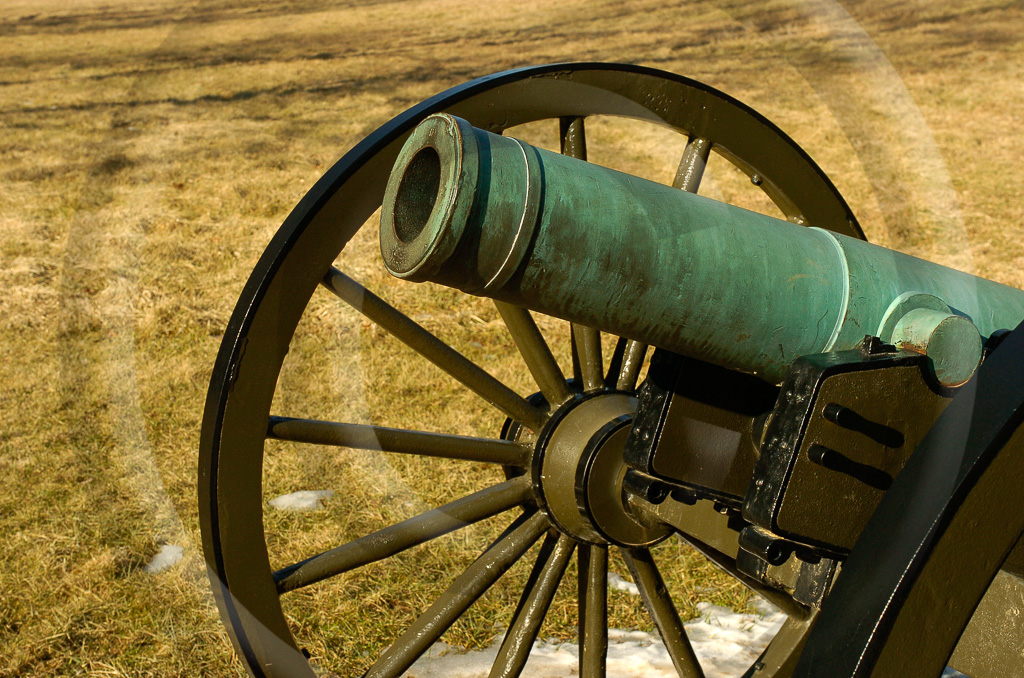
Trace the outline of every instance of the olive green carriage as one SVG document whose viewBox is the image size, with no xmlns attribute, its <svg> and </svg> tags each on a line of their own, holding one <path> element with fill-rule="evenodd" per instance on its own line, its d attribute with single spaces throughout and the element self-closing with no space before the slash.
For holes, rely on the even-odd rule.
<svg viewBox="0 0 1024 678">
<path fill-rule="evenodd" d="M 620 552 L 681 677 L 703 675 L 657 561 L 661 543 L 678 535 L 725 571 L 784 611 L 789 619 L 744 676 L 937 676 L 949 663 L 974 677 L 1024 675 L 1020 622 L 1006 615 L 1024 604 L 1016 542 L 1024 529 L 1024 512 L 1017 509 L 1024 449 L 1015 433 L 1024 396 L 1024 336 L 1012 331 L 1024 317 L 1024 293 L 868 244 L 844 200 L 812 160 L 775 126 L 739 102 L 699 83 L 652 69 L 606 64 L 569 64 L 517 70 L 477 80 L 425 101 L 374 132 L 328 171 L 286 220 L 249 279 L 226 331 L 208 396 L 201 443 L 199 497 L 206 556 L 218 606 L 239 655 L 253 676 L 311 676 L 324 669 L 283 614 L 281 600 L 334 577 L 356 577 L 465 526 L 493 519 L 506 528 L 380 655 L 370 658 L 367 676 L 400 676 L 509 570 L 539 544 L 521 599 L 496 624 L 508 625 L 490 675 L 518 676 L 575 554 L 581 676 L 605 676 L 609 551 Z M 314 294 L 332 294 L 500 411 L 506 422 L 486 437 L 288 416 L 278 379 L 292 337 Z M 492 481 L 470 493 L 299 561 L 272 564 L 264 522 L 264 446 L 271 439 L 493 466 Z M 432 281 L 493 300 L 534 384 L 534 393 L 518 393 L 359 282 L 359 275 L 334 268 L 340 252 L 381 204 L 380 249 L 388 272 L 411 281 Z M 586 118 L 596 115 L 623 116 L 672 128 L 688 138 L 673 186 L 662 186 L 586 163 Z M 788 221 L 776 220 L 695 195 L 711 151 L 727 159 L 767 195 Z M 567 320 L 573 374 L 565 376 L 531 311 Z M 563 157 L 501 134 L 506 129 L 545 119 L 558 128 Z M 602 338 L 617 337 L 606 359 Z"/>
</svg>

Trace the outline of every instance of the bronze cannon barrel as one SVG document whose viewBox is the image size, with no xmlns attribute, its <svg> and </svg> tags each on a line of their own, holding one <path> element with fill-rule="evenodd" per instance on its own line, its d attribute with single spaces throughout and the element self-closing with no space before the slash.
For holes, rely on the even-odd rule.
<svg viewBox="0 0 1024 678">
<path fill-rule="evenodd" d="M 856 348 L 867 334 L 927 350 L 947 386 L 969 378 L 980 359 L 982 341 L 996 331 L 1015 327 L 1024 317 L 1023 291 L 825 230 L 800 226 L 548 151 L 478 129 L 451 115 L 430 116 L 414 131 L 399 156 L 386 189 L 380 225 L 381 252 L 391 274 L 412 281 L 433 281 L 648 343 L 779 383 L 791 362 L 801 355 Z"/>
</svg>

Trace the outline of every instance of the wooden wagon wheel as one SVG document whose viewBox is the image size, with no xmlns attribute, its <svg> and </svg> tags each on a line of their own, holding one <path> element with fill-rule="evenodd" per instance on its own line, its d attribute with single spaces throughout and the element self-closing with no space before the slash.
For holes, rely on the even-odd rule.
<svg viewBox="0 0 1024 678">
<path fill-rule="evenodd" d="M 608 542 L 578 526 L 553 521 L 530 476 L 551 421 L 574 407 L 548 408 L 543 403 L 602 402 L 611 423 L 629 415 L 646 346 L 621 340 L 608 375 L 600 356 L 600 334 L 582 327 L 571 328 L 579 372 L 572 381 L 565 380 L 528 311 L 503 305 L 498 308 L 540 389 L 537 397 L 523 398 L 332 265 L 348 241 L 381 203 L 387 176 L 404 139 L 418 122 L 433 112 L 447 111 L 493 133 L 536 120 L 558 120 L 564 153 L 585 156 L 585 118 L 592 115 L 622 116 L 667 126 L 689 137 L 675 186 L 695 191 L 709 153 L 715 151 L 749 176 L 791 221 L 864 237 L 840 194 L 805 152 L 769 121 L 736 100 L 699 83 L 661 71 L 625 65 L 567 64 L 517 70 L 481 78 L 433 97 L 388 122 L 349 152 L 318 181 L 286 220 L 255 267 L 230 319 L 212 376 L 202 427 L 199 475 L 199 500 L 204 549 L 219 611 L 240 657 L 255 676 L 310 676 L 316 673 L 295 643 L 279 601 L 287 592 L 394 554 L 474 521 L 512 510 L 509 527 L 373 665 L 366 676 L 399 676 L 496 580 L 544 536 L 544 544 L 513 619 L 491 675 L 518 676 L 573 550 L 579 549 L 580 580 L 581 676 L 603 677 L 607 638 L 606 589 Z M 272 417 L 270 411 L 284 357 L 300 319 L 318 286 L 328 289 L 507 415 L 506 432 L 489 440 L 367 426 Z M 263 520 L 264 441 L 268 438 L 489 462 L 505 470 L 490 487 L 302 562 L 272 571 Z M 689 641 L 648 546 L 665 535 L 651 533 L 626 541 L 623 554 L 681 676 L 702 676 Z M 787 676 L 808 627 L 806 620 L 787 623 L 748 675 Z"/>
</svg>

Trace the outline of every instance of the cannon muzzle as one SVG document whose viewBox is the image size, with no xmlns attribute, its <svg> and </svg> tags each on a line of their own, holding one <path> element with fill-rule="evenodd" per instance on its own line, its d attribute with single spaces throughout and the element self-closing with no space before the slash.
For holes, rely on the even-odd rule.
<svg viewBox="0 0 1024 678">
<path fill-rule="evenodd" d="M 868 334 L 929 354 L 939 382 L 952 387 L 969 379 L 980 361 L 983 341 L 997 330 L 1016 327 L 1024 317 L 1023 291 L 825 230 L 803 227 L 488 133 L 450 115 L 431 115 L 415 129 L 398 158 L 386 190 L 381 219 L 381 250 L 386 267 L 393 275 L 413 281 L 432 281 L 514 304 L 758 376 L 771 383 L 780 383 L 792 361 L 804 355 L 856 348 Z"/>
</svg>

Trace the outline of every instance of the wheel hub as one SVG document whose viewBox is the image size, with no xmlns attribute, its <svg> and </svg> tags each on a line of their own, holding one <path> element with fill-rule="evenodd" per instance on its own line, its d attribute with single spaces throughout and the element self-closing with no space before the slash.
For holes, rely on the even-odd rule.
<svg viewBox="0 0 1024 678">
<path fill-rule="evenodd" d="M 623 480 L 627 469 L 623 459 L 623 451 L 637 403 L 636 397 L 622 393 L 603 393 L 573 403 L 556 417 L 538 443 L 533 468 L 533 480 L 539 503 L 554 523 L 565 533 L 582 542 L 601 544 L 611 543 L 631 547 L 649 545 L 662 539 L 669 534 L 668 528 L 652 529 L 639 524 L 626 511 L 622 497 Z"/>
</svg>

